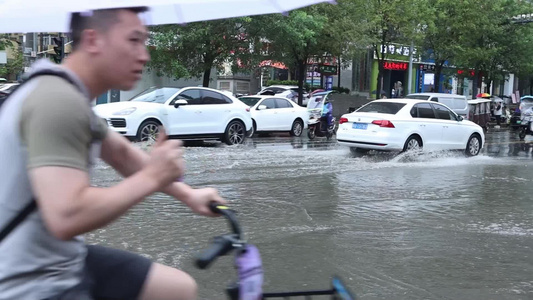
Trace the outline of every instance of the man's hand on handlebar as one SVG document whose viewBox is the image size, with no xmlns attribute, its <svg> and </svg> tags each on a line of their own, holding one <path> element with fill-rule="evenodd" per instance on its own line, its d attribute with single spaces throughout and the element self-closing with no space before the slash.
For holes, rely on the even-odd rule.
<svg viewBox="0 0 533 300">
<path fill-rule="evenodd" d="M 213 213 L 209 206 L 210 203 L 215 202 L 221 204 L 226 204 L 227 202 L 219 195 L 217 190 L 212 188 L 204 188 L 200 189 L 193 189 L 189 194 L 188 198 L 184 203 L 188 205 L 195 213 L 206 216 L 219 216 L 219 214 Z"/>
</svg>

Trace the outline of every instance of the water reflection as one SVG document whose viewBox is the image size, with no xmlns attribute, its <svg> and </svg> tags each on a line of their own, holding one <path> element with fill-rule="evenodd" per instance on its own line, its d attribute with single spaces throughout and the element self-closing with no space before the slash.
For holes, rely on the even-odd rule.
<svg viewBox="0 0 533 300">
<path fill-rule="evenodd" d="M 511 156 L 530 156 L 531 152 L 532 144 L 528 143 L 511 143 L 509 144 L 509 148 L 508 155 Z"/>
</svg>

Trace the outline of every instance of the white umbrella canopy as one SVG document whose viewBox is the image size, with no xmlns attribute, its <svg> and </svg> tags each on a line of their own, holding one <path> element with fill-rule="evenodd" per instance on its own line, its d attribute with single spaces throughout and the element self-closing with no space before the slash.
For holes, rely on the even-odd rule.
<svg viewBox="0 0 533 300">
<path fill-rule="evenodd" d="M 274 13 L 284 13 L 294 9 L 324 2 L 334 3 L 334 0 L 57 0 L 53 1 L 33 0 L 0 0 L 0 33 L 39 32 L 68 32 L 69 28 L 70 16 L 71 12 L 87 12 L 98 9 L 145 6 L 150 8 L 149 12 L 142 15 L 147 25 L 179 24 L 218 19 Z"/>
</svg>

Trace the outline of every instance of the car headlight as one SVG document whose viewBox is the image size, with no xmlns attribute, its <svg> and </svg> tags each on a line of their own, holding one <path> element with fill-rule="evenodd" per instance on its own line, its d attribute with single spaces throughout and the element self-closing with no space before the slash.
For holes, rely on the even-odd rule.
<svg viewBox="0 0 533 300">
<path fill-rule="evenodd" d="M 129 115 L 136 111 L 137 108 L 133 107 L 129 108 L 123 109 L 112 114 L 115 115 Z"/>
</svg>

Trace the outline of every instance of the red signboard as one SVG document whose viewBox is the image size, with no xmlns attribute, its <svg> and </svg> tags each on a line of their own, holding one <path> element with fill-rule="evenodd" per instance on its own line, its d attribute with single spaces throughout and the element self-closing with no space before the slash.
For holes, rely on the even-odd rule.
<svg viewBox="0 0 533 300">
<path fill-rule="evenodd" d="M 459 70 L 457 71 L 458 75 L 466 75 L 465 72 L 465 70 Z M 469 70 L 468 72 L 469 76 L 473 77 L 475 74 L 476 73 L 472 70 Z"/>
<path fill-rule="evenodd" d="M 403 71 L 408 69 L 408 63 L 387 62 L 386 62 L 384 64 L 384 68 L 388 70 L 401 70 Z"/>
</svg>

